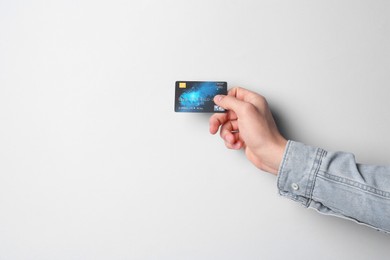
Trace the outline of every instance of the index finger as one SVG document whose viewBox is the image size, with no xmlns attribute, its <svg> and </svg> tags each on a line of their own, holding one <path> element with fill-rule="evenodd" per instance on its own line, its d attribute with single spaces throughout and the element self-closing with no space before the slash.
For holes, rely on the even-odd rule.
<svg viewBox="0 0 390 260">
<path fill-rule="evenodd" d="M 237 116 L 234 111 L 228 111 L 225 113 L 216 113 L 211 116 L 209 120 L 209 129 L 211 134 L 213 134 L 217 133 L 220 126 L 224 124 L 228 121 L 237 119 Z"/>
<path fill-rule="evenodd" d="M 236 98 L 245 102 L 250 103 L 256 106 L 263 104 L 263 100 L 265 100 L 265 98 L 257 93 L 241 87 L 234 87 L 228 91 L 228 96 L 232 96 Z"/>
</svg>

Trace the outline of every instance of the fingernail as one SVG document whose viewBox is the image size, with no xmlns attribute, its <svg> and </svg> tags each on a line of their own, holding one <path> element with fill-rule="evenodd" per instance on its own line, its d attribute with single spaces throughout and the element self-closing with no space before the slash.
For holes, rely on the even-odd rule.
<svg viewBox="0 0 390 260">
<path fill-rule="evenodd" d="M 217 102 L 221 101 L 223 97 L 223 95 L 217 95 L 214 97 L 214 101 Z"/>
</svg>

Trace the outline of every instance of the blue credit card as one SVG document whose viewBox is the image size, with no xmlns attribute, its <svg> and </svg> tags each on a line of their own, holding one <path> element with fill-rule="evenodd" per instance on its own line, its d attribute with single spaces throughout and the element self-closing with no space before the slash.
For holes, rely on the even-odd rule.
<svg viewBox="0 0 390 260">
<path fill-rule="evenodd" d="M 219 94 L 227 95 L 227 82 L 213 81 L 176 81 L 175 88 L 175 112 L 192 112 L 215 113 L 222 113 L 226 112 L 224 109 L 216 105 L 213 100 L 214 97 Z"/>
</svg>

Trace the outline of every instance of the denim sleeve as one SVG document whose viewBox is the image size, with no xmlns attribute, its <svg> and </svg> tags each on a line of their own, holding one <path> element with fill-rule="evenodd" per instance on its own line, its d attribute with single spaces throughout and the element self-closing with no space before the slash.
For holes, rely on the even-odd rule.
<svg viewBox="0 0 390 260">
<path fill-rule="evenodd" d="M 287 145 L 281 165 L 279 170 L 277 184 L 280 195 L 284 196 L 300 203 L 306 207 L 313 208 L 322 213 L 349 219 L 387 233 L 390 233 L 390 167 L 381 166 L 356 164 L 354 155 L 350 153 L 340 152 L 328 152 L 322 149 L 309 146 L 293 141 L 289 141 Z"/>
</svg>

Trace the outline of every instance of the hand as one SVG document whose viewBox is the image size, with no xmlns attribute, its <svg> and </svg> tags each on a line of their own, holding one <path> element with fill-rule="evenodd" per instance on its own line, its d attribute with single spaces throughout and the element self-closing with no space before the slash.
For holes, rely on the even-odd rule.
<svg viewBox="0 0 390 260">
<path fill-rule="evenodd" d="M 281 163 L 287 141 L 279 132 L 265 98 L 258 94 L 242 88 L 234 88 L 229 91 L 227 96 L 223 95 L 218 95 L 214 98 L 214 102 L 223 108 L 227 109 L 227 113 L 217 113 L 211 116 L 209 123 L 211 134 L 216 134 L 220 127 L 220 137 L 224 140 L 226 148 L 237 150 L 244 149 L 247 157 L 255 166 L 264 171 L 277 175 L 280 163 Z"/>
</svg>

